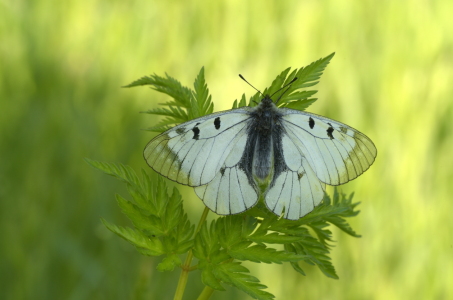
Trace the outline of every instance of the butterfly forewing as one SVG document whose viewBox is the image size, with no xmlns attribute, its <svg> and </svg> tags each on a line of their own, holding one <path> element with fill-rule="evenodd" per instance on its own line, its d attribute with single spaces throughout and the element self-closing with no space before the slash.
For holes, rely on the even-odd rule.
<svg viewBox="0 0 453 300">
<path fill-rule="evenodd" d="M 281 109 L 284 113 L 283 120 L 284 127 L 289 137 L 307 160 L 313 170 L 321 181 L 330 185 L 336 185 L 343 184 L 355 178 L 367 170 L 374 161 L 377 152 L 375 147 L 371 140 L 358 131 L 342 123 L 327 118 L 312 114 L 289 109 Z"/>
<path fill-rule="evenodd" d="M 157 172 L 179 183 L 192 186 L 198 186 L 206 184 L 214 178 L 227 158 L 231 151 L 238 153 L 244 152 L 241 148 L 245 147 L 244 137 L 247 121 L 251 118 L 247 113 L 248 109 L 237 109 L 206 116 L 179 125 L 161 134 L 149 142 L 144 151 L 144 157 L 150 167 L 151 167 Z"/>
</svg>

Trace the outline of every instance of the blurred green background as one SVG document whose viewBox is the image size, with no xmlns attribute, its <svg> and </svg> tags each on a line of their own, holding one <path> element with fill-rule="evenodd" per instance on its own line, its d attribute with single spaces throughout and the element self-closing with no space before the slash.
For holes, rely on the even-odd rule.
<svg viewBox="0 0 453 300">
<path fill-rule="evenodd" d="M 264 89 L 278 73 L 288 66 L 298 68 L 331 53 L 336 54 L 317 87 L 319 100 L 307 110 L 347 123 L 366 133 L 378 147 L 377 161 L 363 176 L 341 188 L 344 193 L 355 191 L 355 199 L 362 202 L 360 215 L 350 222 L 363 237 L 357 240 L 335 230 L 333 258 L 340 280 L 328 279 L 317 268 L 308 268 L 308 277 L 299 276 L 287 265 L 247 265 L 278 299 L 447 299 L 453 296 L 453 154 L 453 42 L 452 1 L 373 1 L 369 0 L 301 1 L 94 1 L 6 0 L 0 2 L 0 259 L 0 299 L 172 299 L 179 273 L 160 273 L 154 269 L 159 259 L 142 257 L 126 242 L 108 232 L 100 222 L 101 216 L 116 224 L 129 225 L 115 203 L 114 193 L 127 194 L 124 186 L 88 166 L 83 158 L 127 164 L 138 170 L 146 167 L 141 151 L 153 134 L 140 130 L 156 123 L 152 116 L 137 113 L 169 99 L 147 88 L 123 89 L 119 88 L 144 75 L 168 73 L 190 87 L 201 66 L 205 66 L 206 78 L 217 110 L 227 109 L 244 92 L 250 96 L 254 91 L 236 76 L 241 73 L 258 88 Z M 190 189 L 185 189 L 185 207 L 193 221 L 198 220 L 203 206 Z M 201 290 L 200 272 L 191 272 L 186 299 L 194 299 Z M 226 293 L 215 292 L 213 299 L 251 298 L 230 288 Z"/>
</svg>

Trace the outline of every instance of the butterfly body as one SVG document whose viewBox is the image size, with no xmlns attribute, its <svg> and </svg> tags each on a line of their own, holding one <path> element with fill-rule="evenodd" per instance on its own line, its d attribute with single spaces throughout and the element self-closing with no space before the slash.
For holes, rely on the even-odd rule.
<svg viewBox="0 0 453 300">
<path fill-rule="evenodd" d="M 259 105 L 251 109 L 250 114 L 251 120 L 248 131 L 249 133 L 247 146 L 245 150 L 247 153 L 245 158 L 243 167 L 248 177 L 250 178 L 254 177 L 261 183 L 265 183 L 273 172 L 275 163 L 274 157 L 275 153 L 273 150 L 276 143 L 280 143 L 279 138 L 280 132 L 282 128 L 280 123 L 282 116 L 278 109 L 272 101 L 269 96 L 265 96 Z M 251 165 L 246 162 L 252 162 Z"/>
<path fill-rule="evenodd" d="M 210 209 L 219 214 L 227 215 L 240 213 L 254 206 L 262 195 L 267 207 L 276 214 L 288 219 L 297 219 L 310 212 L 323 198 L 326 184 L 339 185 L 348 182 L 363 173 L 374 161 L 377 151 L 371 140 L 360 132 L 342 123 L 314 114 L 286 108 L 278 108 L 267 94 L 255 108 L 245 107 L 212 114 L 179 125 L 166 131 L 149 142 L 144 151 L 145 160 L 157 172 L 176 182 L 194 187 L 196 193 Z"/>
</svg>

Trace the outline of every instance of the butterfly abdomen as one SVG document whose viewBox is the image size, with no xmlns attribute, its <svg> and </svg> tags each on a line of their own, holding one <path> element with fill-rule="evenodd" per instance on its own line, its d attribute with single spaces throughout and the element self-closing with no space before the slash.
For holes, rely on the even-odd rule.
<svg viewBox="0 0 453 300">
<path fill-rule="evenodd" d="M 273 157 L 272 136 L 268 136 L 258 135 L 255 145 L 254 149 L 253 162 L 253 172 L 252 170 L 253 175 L 259 179 L 259 180 L 266 181 L 272 171 L 273 163 Z"/>
</svg>

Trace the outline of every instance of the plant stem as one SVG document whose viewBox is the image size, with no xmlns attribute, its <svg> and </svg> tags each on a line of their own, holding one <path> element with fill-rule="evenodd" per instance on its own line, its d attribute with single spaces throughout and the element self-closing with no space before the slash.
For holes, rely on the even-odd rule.
<svg viewBox="0 0 453 300">
<path fill-rule="evenodd" d="M 208 286 L 205 286 L 204 290 L 202 292 L 197 299 L 198 300 L 208 300 L 215 290 Z"/>
<path fill-rule="evenodd" d="M 187 282 L 188 278 L 188 274 L 191 269 L 191 263 L 193 258 L 193 254 L 191 249 L 189 251 L 186 258 L 184 263 L 181 267 L 182 269 L 178 283 L 178 285 L 175 293 L 174 300 L 182 300 L 182 299 Z M 206 219 L 208 212 L 209 214 L 209 210 L 206 206 L 198 224 L 197 228 L 195 232 L 195 237 L 199 230 L 200 230 L 202 225 Z"/>
</svg>

